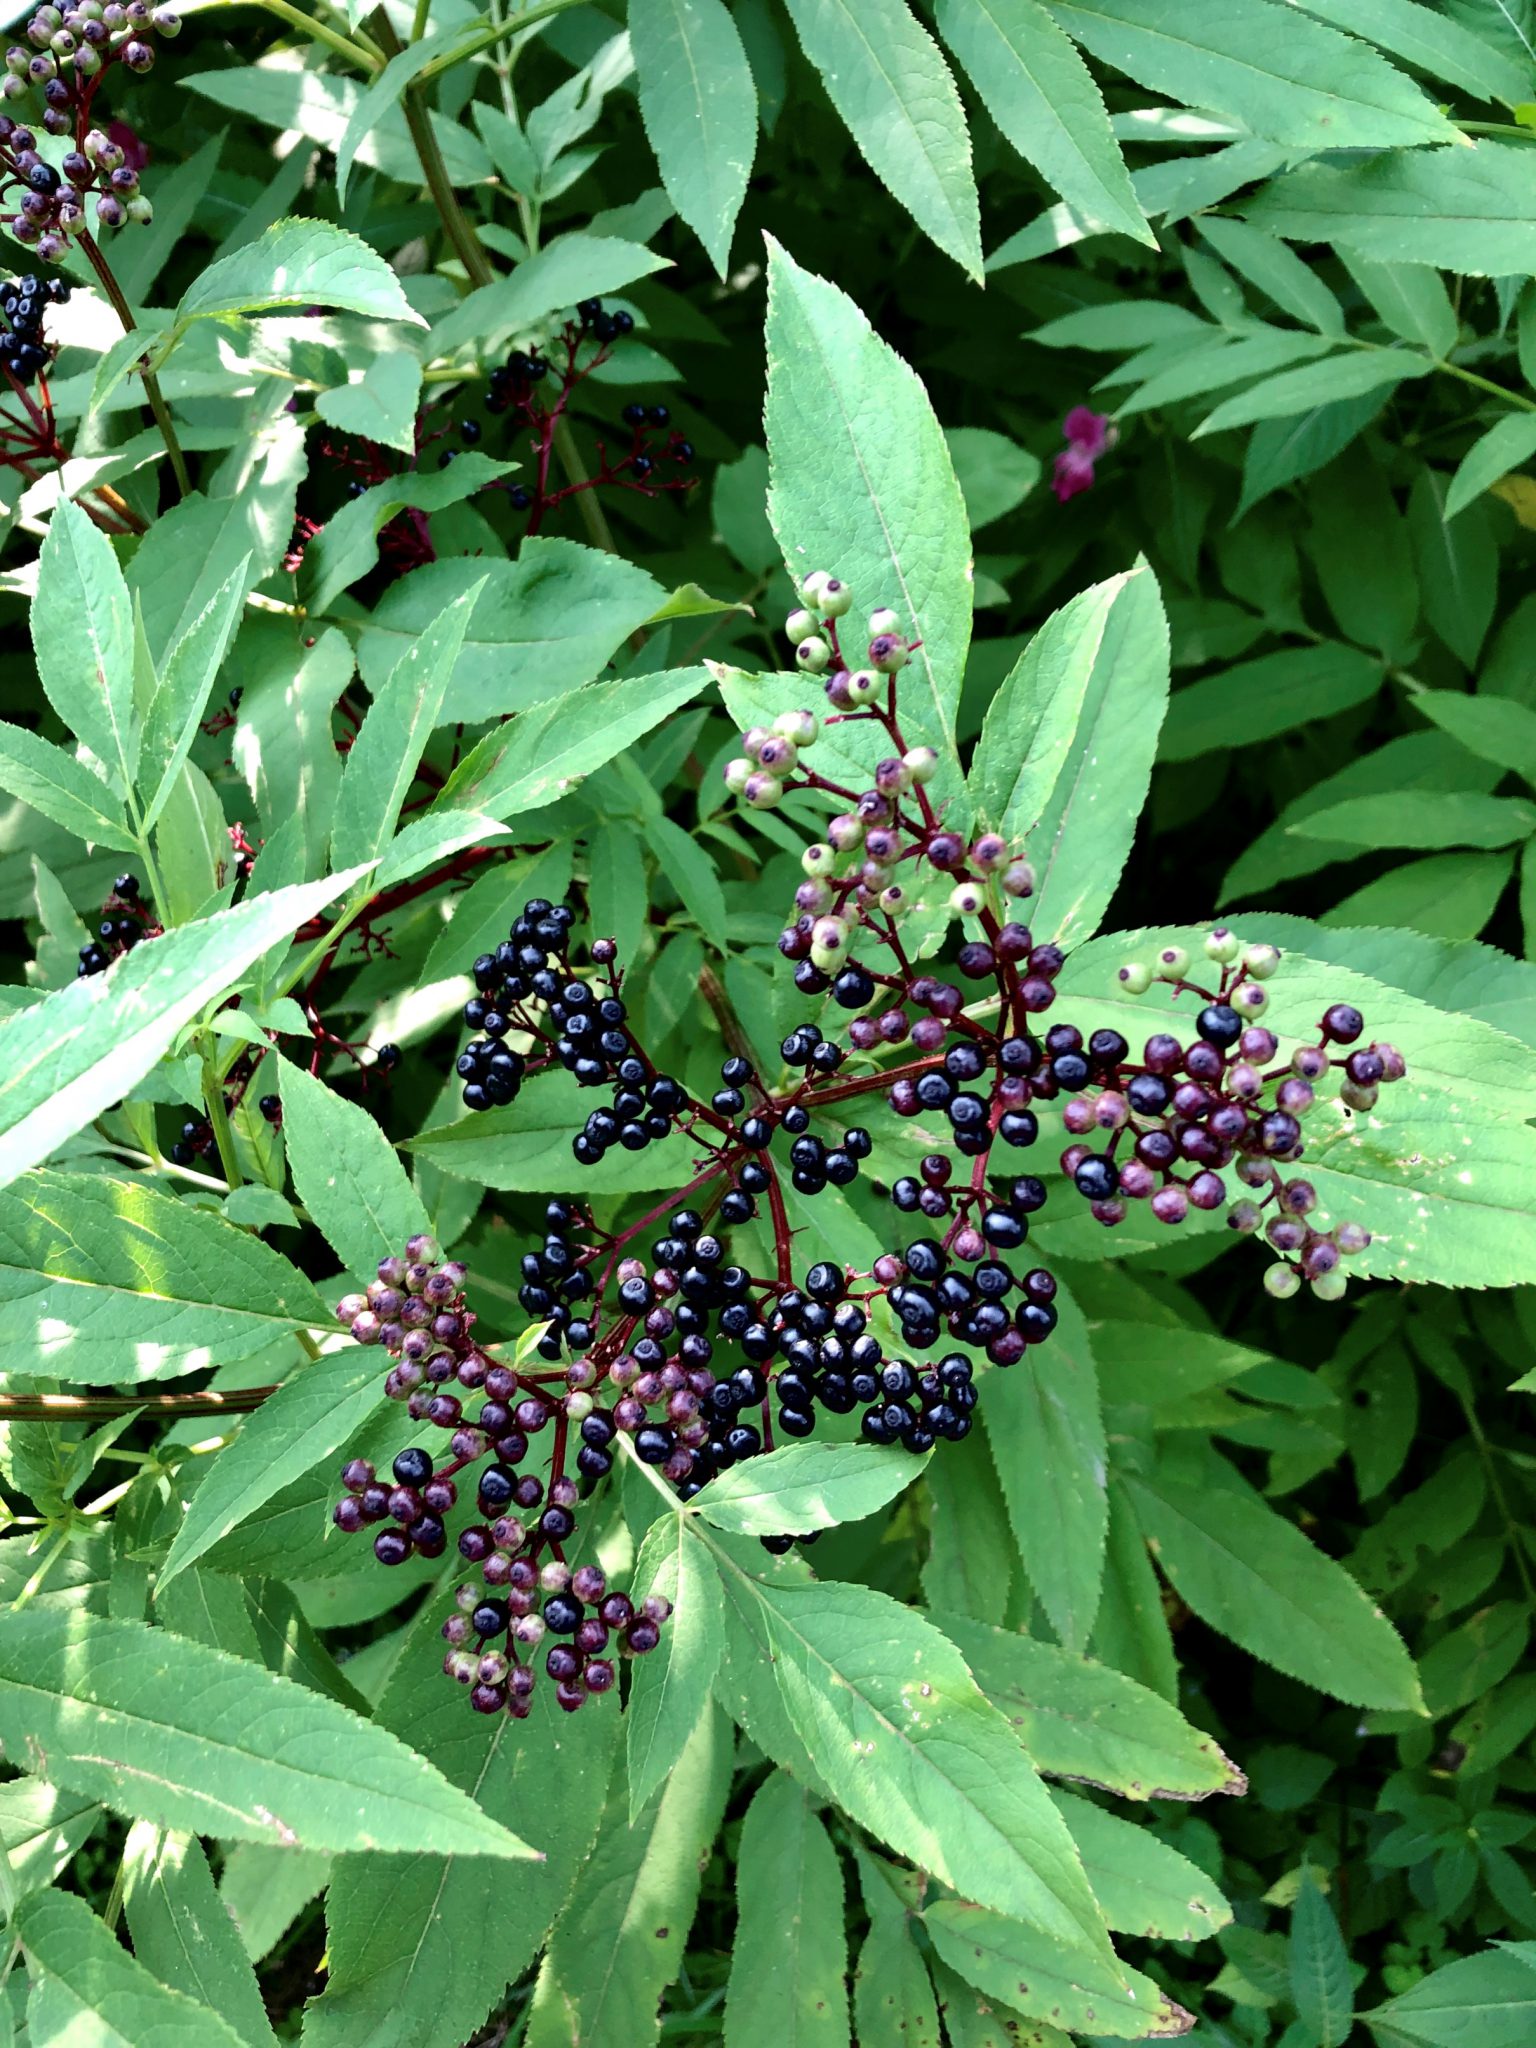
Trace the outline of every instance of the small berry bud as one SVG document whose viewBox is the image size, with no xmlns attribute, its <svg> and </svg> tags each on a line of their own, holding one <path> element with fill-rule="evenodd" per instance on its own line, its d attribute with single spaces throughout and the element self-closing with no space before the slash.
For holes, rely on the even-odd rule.
<svg viewBox="0 0 1536 2048">
<path fill-rule="evenodd" d="M 821 878 L 831 873 L 836 866 L 836 857 L 832 847 L 824 842 L 817 842 L 807 847 L 802 854 L 801 863 L 803 871 L 808 877 Z"/>
<path fill-rule="evenodd" d="M 1134 996 L 1142 995 L 1150 988 L 1153 978 L 1151 969 L 1144 962 L 1132 961 L 1123 964 L 1118 970 L 1117 979 L 1126 992 Z"/>
<path fill-rule="evenodd" d="M 793 643 L 797 644 L 814 634 L 817 622 L 815 616 L 808 610 L 801 608 L 791 613 L 785 623 L 786 637 Z"/>
<path fill-rule="evenodd" d="M 831 659 L 831 651 L 826 641 L 816 634 L 801 640 L 795 651 L 796 666 L 803 672 L 821 674 L 828 666 Z"/>
<path fill-rule="evenodd" d="M 1245 960 L 1245 971 L 1248 976 L 1256 980 L 1266 980 L 1272 976 L 1280 964 L 1282 955 L 1273 945 L 1261 945 L 1247 949 Z"/>
<path fill-rule="evenodd" d="M 844 692 L 849 703 L 856 707 L 862 707 L 874 700 L 881 687 L 880 678 L 867 669 L 850 672 L 845 679 Z"/>
<path fill-rule="evenodd" d="M 1159 950 L 1156 957 L 1155 970 L 1156 977 L 1161 980 L 1174 982 L 1181 981 L 1189 965 L 1189 954 L 1182 946 L 1170 945 Z"/>
<path fill-rule="evenodd" d="M 1236 936 L 1227 927 L 1216 927 L 1208 934 L 1203 943 L 1203 949 L 1208 959 L 1221 964 L 1228 964 L 1237 958 L 1241 948 Z"/>
<path fill-rule="evenodd" d="M 852 605 L 852 592 L 848 585 L 835 577 L 829 576 L 822 582 L 817 601 L 821 615 L 825 618 L 838 618 L 844 616 Z"/>
<path fill-rule="evenodd" d="M 963 917 L 977 916 L 985 904 L 985 892 L 979 883 L 967 881 L 959 884 L 950 892 L 949 901 L 951 909 Z"/>
<path fill-rule="evenodd" d="M 903 757 L 904 763 L 910 773 L 913 783 L 920 786 L 925 785 L 931 780 L 939 765 L 939 757 L 935 749 L 924 745 L 909 750 Z"/>
<path fill-rule="evenodd" d="M 728 788 L 733 794 L 742 795 L 748 782 L 755 772 L 753 761 L 744 755 L 728 760 L 723 771 L 723 778 Z"/>
<path fill-rule="evenodd" d="M 816 606 L 819 602 L 823 588 L 829 579 L 829 572 L 822 570 L 811 571 L 800 583 L 800 591 L 804 603 L 809 606 Z"/>
<path fill-rule="evenodd" d="M 792 741 L 801 749 L 814 744 L 819 734 L 820 722 L 815 712 L 806 707 L 780 714 L 775 720 L 773 729 L 775 733 Z"/>
<path fill-rule="evenodd" d="M 871 615 L 869 623 L 870 632 L 872 636 L 892 634 L 897 630 L 899 623 L 898 615 L 890 608 L 879 608 Z"/>
</svg>

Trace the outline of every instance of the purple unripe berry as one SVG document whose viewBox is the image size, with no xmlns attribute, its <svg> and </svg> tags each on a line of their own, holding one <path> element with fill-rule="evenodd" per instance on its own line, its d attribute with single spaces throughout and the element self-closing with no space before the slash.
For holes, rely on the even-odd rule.
<svg viewBox="0 0 1536 2048">
<path fill-rule="evenodd" d="M 1189 1204 L 1185 1191 L 1179 1186 L 1171 1185 L 1163 1188 L 1152 1196 L 1150 1206 L 1153 1214 L 1163 1223 L 1172 1224 L 1182 1222 L 1187 1214 Z"/>
<path fill-rule="evenodd" d="M 892 674 L 905 665 L 909 657 L 906 644 L 899 635 L 892 633 L 878 633 L 869 641 L 867 657 L 870 667 L 881 673 Z"/>
<path fill-rule="evenodd" d="M 357 1499 L 349 1496 L 335 1503 L 332 1512 L 334 1524 L 345 1533 L 355 1533 L 363 1527 L 365 1518 L 361 1504 Z"/>
<path fill-rule="evenodd" d="M 1300 1047 L 1292 1056 L 1291 1064 L 1293 1072 L 1306 1081 L 1313 1082 L 1319 1079 L 1328 1071 L 1330 1063 L 1327 1053 L 1320 1047 Z"/>
<path fill-rule="evenodd" d="M 370 1311 L 365 1309 L 352 1320 L 350 1332 L 355 1341 L 361 1344 L 369 1345 L 379 1342 L 382 1331 L 382 1325 L 379 1317 Z"/>
<path fill-rule="evenodd" d="M 1329 1007 L 1322 1020 L 1322 1030 L 1327 1038 L 1341 1044 L 1353 1043 L 1363 1032 L 1364 1020 L 1359 1010 L 1346 1003 L 1339 1003 Z"/>
<path fill-rule="evenodd" d="M 121 227 L 124 223 L 126 216 L 121 202 L 111 193 L 103 193 L 96 199 L 96 211 L 98 219 L 103 226 L 114 228 Z"/>
<path fill-rule="evenodd" d="M 970 857 L 972 864 L 984 873 L 994 872 L 1006 864 L 1008 857 L 1008 844 L 999 834 L 984 834 L 972 845 Z"/>
<path fill-rule="evenodd" d="M 129 70 L 140 74 L 145 73 L 154 65 L 154 53 L 152 47 L 146 43 L 136 40 L 131 40 L 123 45 L 121 52 L 121 60 Z"/>
</svg>

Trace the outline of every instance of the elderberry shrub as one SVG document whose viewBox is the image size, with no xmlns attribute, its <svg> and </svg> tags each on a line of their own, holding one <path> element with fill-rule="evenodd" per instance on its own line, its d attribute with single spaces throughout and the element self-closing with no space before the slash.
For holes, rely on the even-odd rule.
<svg viewBox="0 0 1536 2048">
<path fill-rule="evenodd" d="M 1072 1142 L 1060 1166 L 1106 1225 L 1143 1198 L 1164 1223 L 1226 1202 L 1225 1167 L 1263 1197 L 1237 1201 L 1230 1221 L 1252 1232 L 1271 1203 L 1272 1292 L 1342 1292 L 1339 1258 L 1369 1241 L 1359 1226 L 1314 1227 L 1315 1190 L 1277 1171 L 1301 1155 L 1300 1118 L 1335 1065 L 1345 1108 L 1362 1114 L 1405 1066 L 1392 1046 L 1354 1049 L 1365 1024 L 1347 1003 L 1326 1010 L 1317 1042 L 1277 1066 L 1279 1039 L 1256 1019 L 1279 954 L 1215 931 L 1205 949 L 1220 971 L 1215 988 L 1199 987 L 1179 946 L 1120 972 L 1131 994 L 1160 978 L 1202 1002 L 1190 1043 L 1158 1031 L 1136 1061 L 1119 1032 L 1046 1023 L 1065 955 L 1017 919 L 1035 881 L 1024 852 L 990 831 L 970 841 L 949 827 L 928 793 L 937 756 L 904 742 L 896 679 L 913 648 L 888 610 L 869 619 L 868 669 L 848 670 L 838 636 L 852 599 L 839 579 L 817 575 L 788 626 L 801 671 L 823 674 L 832 719 L 874 722 L 892 745 L 864 791 L 845 788 L 804 765 L 821 720 L 803 708 L 747 734 L 725 777 L 747 804 L 763 808 L 796 788 L 843 806 L 805 854 L 793 920 L 778 942 L 805 997 L 830 1000 L 782 1041 L 778 1075 L 731 1051 L 707 1100 L 657 1066 L 634 1036 L 613 940 L 574 947 L 575 907 L 531 899 L 495 950 L 476 959 L 458 1072 L 472 1112 L 508 1106 L 539 1073 L 561 1067 L 602 1098 L 571 1142 L 577 1169 L 680 1133 L 692 1153 L 691 1175 L 675 1195 L 625 1227 L 608 1230 L 574 1200 L 548 1203 L 542 1242 L 523 1256 L 519 1304 L 535 1328 L 512 1363 L 476 1338 L 461 1267 L 418 1238 L 337 1310 L 355 1338 L 390 1355 L 385 1392 L 450 1441 L 446 1461 L 417 1446 L 397 1458 L 391 1480 L 354 1461 L 334 1518 L 348 1532 L 375 1525 L 374 1550 L 385 1565 L 445 1553 L 461 1474 L 478 1465 L 477 1516 L 456 1530 L 458 1553 L 477 1570 L 445 1624 L 446 1668 L 483 1712 L 527 1713 L 538 1649 L 564 1709 L 615 1686 L 611 1649 L 638 1655 L 656 1645 L 666 1603 L 635 1605 L 590 1565 L 568 1565 L 579 1503 L 626 1451 L 688 1499 L 730 1467 L 816 1430 L 818 1415 L 853 1416 L 865 1441 L 922 1453 L 969 1434 L 980 1392 L 977 1359 L 1006 1370 L 1055 1329 L 1057 1281 L 1026 1249 L 1048 1185 L 1020 1162 L 1058 1112 L 1070 1137 L 1103 1132 L 1103 1150 Z M 782 1184 L 812 1198 L 857 1180 L 875 1141 L 848 1113 L 861 1095 L 881 1095 L 898 1120 L 943 1115 L 948 1138 L 888 1190 L 903 1227 L 867 1273 L 823 1259 L 797 1266 Z M 916 971 L 900 936 L 904 918 L 936 888 L 963 928 L 950 967 Z M 732 1235 L 762 1216 L 772 1253 L 733 1256 Z M 548 1478 L 528 1469 L 534 1441 L 549 1430 Z M 774 1552 L 810 1539 L 787 1531 L 764 1540 Z"/>
</svg>

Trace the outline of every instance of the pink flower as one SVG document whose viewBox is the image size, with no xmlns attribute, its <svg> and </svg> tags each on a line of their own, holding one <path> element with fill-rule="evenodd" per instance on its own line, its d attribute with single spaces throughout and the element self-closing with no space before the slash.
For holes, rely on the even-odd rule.
<svg viewBox="0 0 1536 2048">
<path fill-rule="evenodd" d="M 1098 414 L 1084 406 L 1076 406 L 1069 411 L 1063 422 L 1063 433 L 1069 445 L 1055 458 L 1052 488 L 1059 502 L 1063 503 L 1091 487 L 1095 480 L 1095 460 L 1113 445 L 1117 434 L 1108 416 Z"/>
</svg>

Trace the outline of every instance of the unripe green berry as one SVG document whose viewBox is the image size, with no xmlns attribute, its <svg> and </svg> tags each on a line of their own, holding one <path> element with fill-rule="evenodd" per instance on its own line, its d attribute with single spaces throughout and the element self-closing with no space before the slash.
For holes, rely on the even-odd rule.
<svg viewBox="0 0 1536 2048">
<path fill-rule="evenodd" d="M 840 919 L 828 916 L 818 918 L 812 927 L 811 935 L 813 950 L 818 948 L 824 953 L 839 959 L 845 951 L 850 940 L 847 928 Z"/>
<path fill-rule="evenodd" d="M 791 613 L 785 622 L 785 634 L 792 643 L 798 643 L 815 632 L 817 621 L 812 612 L 801 607 Z"/>
<path fill-rule="evenodd" d="M 850 672 L 844 689 L 850 701 L 857 706 L 867 705 L 879 694 L 882 680 L 868 669 Z"/>
<path fill-rule="evenodd" d="M 1236 936 L 1227 927 L 1219 927 L 1212 930 L 1204 940 L 1204 952 L 1209 959 L 1220 964 L 1227 964 L 1236 959 L 1241 948 Z"/>
<path fill-rule="evenodd" d="M 907 893 L 903 885 L 893 883 L 882 890 L 878 899 L 881 908 L 888 913 L 896 913 L 904 909 L 907 901 Z"/>
<path fill-rule="evenodd" d="M 904 764 L 911 775 L 913 783 L 920 786 L 925 785 L 931 780 L 939 765 L 939 757 L 935 749 L 925 746 L 919 746 L 908 751 L 903 757 Z"/>
<path fill-rule="evenodd" d="M 809 607 L 819 604 L 822 588 L 829 579 L 829 572 L 822 570 L 811 571 L 800 583 L 800 590 L 803 602 Z"/>
<path fill-rule="evenodd" d="M 869 623 L 871 637 L 895 632 L 899 624 L 898 615 L 891 608 L 880 608 L 872 614 Z"/>
<path fill-rule="evenodd" d="M 866 829 L 863 821 L 857 814 L 849 813 L 836 816 L 830 820 L 826 829 L 828 841 L 837 852 L 844 853 L 856 850 L 863 844 Z"/>
<path fill-rule="evenodd" d="M 1233 1008 L 1243 1017 L 1256 1017 L 1267 1007 L 1269 998 L 1266 991 L 1256 983 L 1243 983 L 1233 990 L 1228 1000 Z"/>
<path fill-rule="evenodd" d="M 950 908 L 960 916 L 976 916 L 985 904 L 985 893 L 983 888 L 975 882 L 968 881 L 957 884 L 948 897 Z"/>
<path fill-rule="evenodd" d="M 826 669 L 831 659 L 831 651 L 826 641 L 814 634 L 801 641 L 795 650 L 796 665 L 803 672 L 819 674 Z"/>
<path fill-rule="evenodd" d="M 755 772 L 754 764 L 748 757 L 742 756 L 731 759 L 726 764 L 722 775 L 728 788 L 735 795 L 742 795 L 748 781 Z"/>
<path fill-rule="evenodd" d="M 1340 1084 L 1340 1100 L 1353 1111 L 1364 1112 L 1374 1107 L 1379 1095 L 1379 1085 L 1374 1083 L 1362 1085 L 1347 1077 Z"/>
<path fill-rule="evenodd" d="M 999 834 L 988 833 L 980 836 L 972 846 L 970 856 L 972 865 L 984 873 L 992 873 L 1003 867 L 1008 859 L 1008 844 Z"/>
<path fill-rule="evenodd" d="M 1326 1302 L 1336 1302 L 1346 1295 L 1348 1283 L 1347 1276 L 1343 1271 L 1336 1269 L 1319 1275 L 1310 1282 L 1314 1297 Z"/>
<path fill-rule="evenodd" d="M 1242 1234 L 1250 1234 L 1259 1228 L 1262 1218 L 1262 1213 L 1257 1204 L 1246 1198 L 1234 1203 L 1228 1211 L 1227 1221 L 1230 1228 Z"/>
<path fill-rule="evenodd" d="M 772 808 L 780 802 L 784 794 L 783 785 L 777 778 L 761 770 L 755 770 L 748 778 L 741 793 L 749 807 L 760 809 Z"/>
<path fill-rule="evenodd" d="M 1369 1246 L 1372 1240 L 1371 1233 L 1354 1221 L 1345 1221 L 1337 1226 L 1333 1235 L 1341 1253 L 1347 1256 L 1356 1254 Z"/>
<path fill-rule="evenodd" d="M 589 1392 L 580 1390 L 566 1394 L 565 1407 L 570 1423 L 578 1424 L 589 1416 L 594 1410 L 596 1404 L 593 1397 Z"/>
<path fill-rule="evenodd" d="M 741 735 L 742 752 L 754 762 L 758 760 L 763 741 L 769 737 L 768 729 L 760 726 L 754 726 Z"/>
<path fill-rule="evenodd" d="M 1272 945 L 1262 945 L 1247 949 L 1245 964 L 1246 973 L 1255 980 L 1265 980 L 1271 977 L 1279 966 L 1282 957 L 1280 951 Z"/>
<path fill-rule="evenodd" d="M 151 202 L 143 193 L 138 193 L 127 201 L 125 209 L 128 221 L 138 225 L 149 225 L 153 219 L 153 207 Z"/>
<path fill-rule="evenodd" d="M 836 864 L 836 857 L 833 847 L 823 842 L 817 842 L 807 847 L 802 854 L 801 863 L 804 873 L 811 878 L 822 878 L 833 872 Z"/>
<path fill-rule="evenodd" d="M 1011 862 L 1002 875 L 1001 886 L 1004 894 L 1012 898 L 1020 899 L 1033 896 L 1036 886 L 1036 876 L 1032 866 L 1026 859 Z"/>
<path fill-rule="evenodd" d="M 1151 969 L 1142 961 L 1131 961 L 1123 964 L 1118 970 L 1117 979 L 1126 992 L 1134 996 L 1142 995 L 1150 988 L 1153 978 Z"/>
<path fill-rule="evenodd" d="M 1269 1267 L 1264 1276 L 1264 1286 L 1267 1293 L 1275 1299 L 1289 1299 L 1299 1291 L 1301 1284 L 1300 1275 L 1288 1264 L 1276 1264 Z"/>
<path fill-rule="evenodd" d="M 1158 979 L 1173 982 L 1181 981 L 1189 965 L 1189 954 L 1184 947 L 1172 945 L 1160 949 L 1156 959 L 1154 971 Z"/>
<path fill-rule="evenodd" d="M 764 739 L 758 751 L 758 762 L 764 770 L 782 778 L 792 773 L 798 764 L 798 752 L 793 741 L 777 733 L 769 733 Z"/>
<path fill-rule="evenodd" d="M 813 710 L 803 708 L 779 714 L 775 719 L 773 727 L 774 732 L 793 741 L 800 748 L 812 746 L 819 735 L 820 723 L 818 716 Z"/>
<path fill-rule="evenodd" d="M 900 637 L 892 633 L 874 635 L 869 644 L 867 657 L 871 667 L 884 674 L 893 674 L 906 664 L 909 658 L 909 651 Z"/>
<path fill-rule="evenodd" d="M 821 615 L 825 618 L 838 618 L 847 614 L 852 602 L 852 594 L 849 585 L 830 575 L 824 580 L 819 593 L 818 602 Z"/>
</svg>

